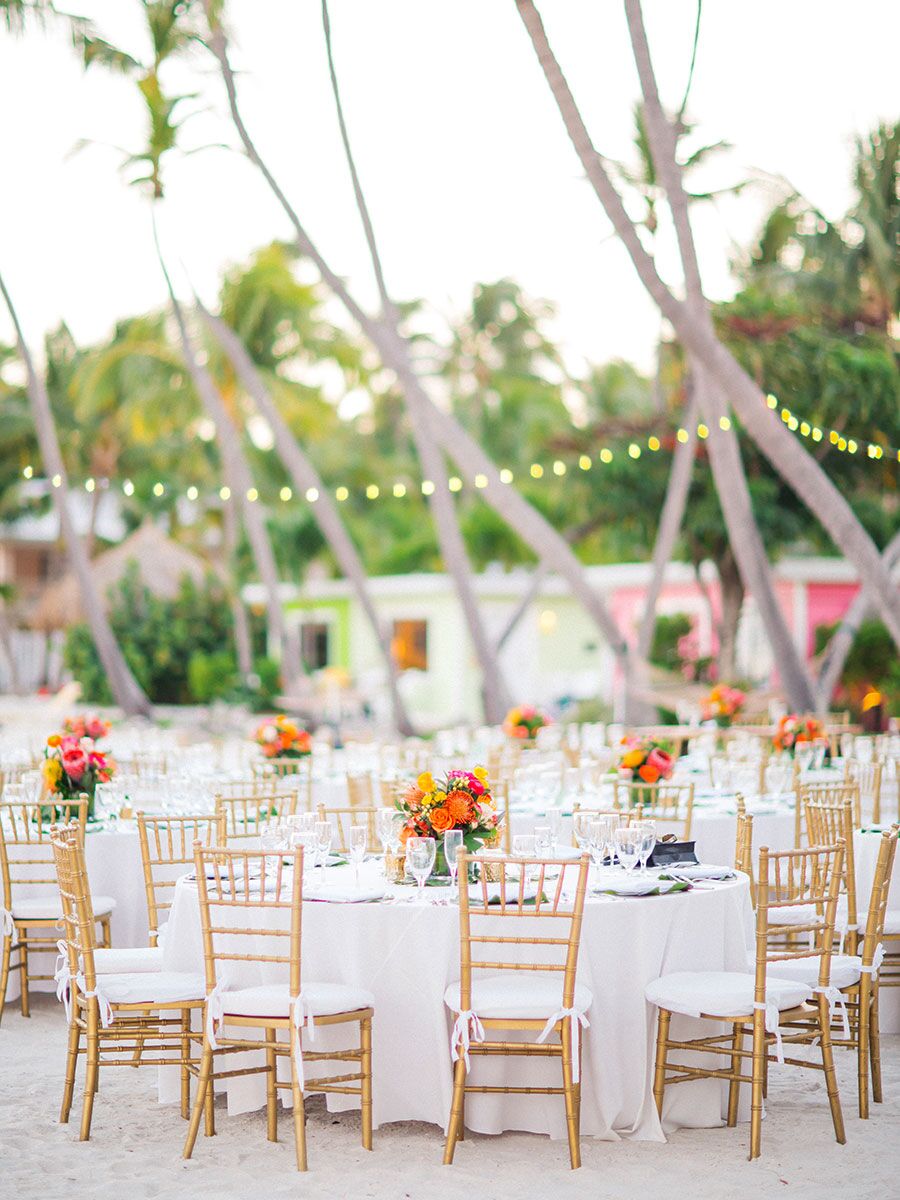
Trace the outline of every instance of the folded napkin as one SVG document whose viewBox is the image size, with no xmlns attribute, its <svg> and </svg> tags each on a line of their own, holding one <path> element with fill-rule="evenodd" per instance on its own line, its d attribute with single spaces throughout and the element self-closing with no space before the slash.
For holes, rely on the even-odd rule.
<svg viewBox="0 0 900 1200">
<path fill-rule="evenodd" d="M 501 894 L 502 884 L 489 881 L 486 885 L 488 904 L 492 905 L 501 903 Z M 517 904 L 519 900 L 519 883 L 510 880 L 505 886 L 505 896 L 506 904 Z M 484 894 L 481 885 L 470 886 L 469 893 L 471 902 L 475 904 L 484 904 Z M 534 904 L 537 896 L 537 890 L 535 886 L 526 884 L 523 893 L 525 904 Z M 546 902 L 546 896 L 542 895 L 542 902 Z"/>
<path fill-rule="evenodd" d="M 727 880 L 736 878 L 736 872 L 730 867 L 699 863 L 680 863 L 674 864 L 667 868 L 666 874 L 675 880 Z"/>
<path fill-rule="evenodd" d="M 309 901 L 343 903 L 363 903 L 379 901 L 385 897 L 385 888 L 380 885 L 363 885 L 356 889 L 352 884 L 342 885 L 329 882 L 324 885 L 309 885 L 304 887 L 303 899 Z"/>
<path fill-rule="evenodd" d="M 626 876 L 604 880 L 602 885 L 593 889 L 594 894 L 608 894 L 626 897 L 639 897 L 661 895 L 674 892 L 690 890 L 690 882 L 661 876 L 655 877 L 634 877 Z"/>
</svg>

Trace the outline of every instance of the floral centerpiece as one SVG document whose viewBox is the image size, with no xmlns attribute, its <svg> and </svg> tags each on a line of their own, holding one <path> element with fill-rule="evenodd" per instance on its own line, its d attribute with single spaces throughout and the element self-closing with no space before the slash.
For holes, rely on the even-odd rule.
<svg viewBox="0 0 900 1200">
<path fill-rule="evenodd" d="M 115 770 L 115 763 L 106 753 L 99 750 L 93 738 L 65 733 L 50 735 L 45 746 L 42 772 L 49 793 L 61 800 L 75 799 L 83 793 L 90 797 L 88 815 L 92 817 L 96 784 L 109 782 Z"/>
<path fill-rule="evenodd" d="M 532 741 L 535 737 L 538 730 L 550 724 L 549 717 L 533 706 L 518 706 L 509 710 L 502 725 L 503 731 L 509 736 L 516 739 Z"/>
<path fill-rule="evenodd" d="M 473 852 L 484 846 L 497 845 L 501 816 L 497 813 L 486 770 L 478 765 L 473 771 L 451 770 L 438 780 L 429 772 L 424 772 L 397 802 L 397 808 L 406 818 L 400 837 L 403 846 L 410 836 L 434 837 L 437 844 L 435 875 L 448 874 L 443 852 L 443 836 L 448 830 L 459 829 L 463 831 L 463 843 L 466 849 Z"/>
<path fill-rule="evenodd" d="M 624 737 L 620 744 L 624 749 L 618 764 L 620 775 L 630 771 L 630 778 L 634 780 L 638 779 L 648 784 L 654 784 L 662 780 L 667 780 L 672 776 L 674 765 L 673 756 L 663 745 L 649 738 Z"/>
<path fill-rule="evenodd" d="M 746 696 L 744 692 L 723 684 L 714 686 L 701 704 L 701 716 L 703 721 L 712 720 L 720 727 L 724 728 L 730 726 L 743 708 L 746 701 Z"/>
<path fill-rule="evenodd" d="M 254 738 L 266 758 L 290 758 L 299 759 L 310 755 L 312 750 L 312 740 L 309 732 L 299 726 L 284 715 L 280 715 L 264 722 L 257 728 Z"/>
<path fill-rule="evenodd" d="M 112 727 L 110 722 L 94 714 L 66 717 L 63 724 L 63 732 L 76 738 L 81 739 L 87 737 L 96 742 L 108 736 Z"/>
<path fill-rule="evenodd" d="M 825 738 L 825 730 L 823 724 L 816 718 L 810 715 L 802 715 L 795 713 L 791 713 L 780 718 L 773 739 L 773 747 L 777 751 L 793 755 L 798 744 L 809 743 Z"/>
</svg>

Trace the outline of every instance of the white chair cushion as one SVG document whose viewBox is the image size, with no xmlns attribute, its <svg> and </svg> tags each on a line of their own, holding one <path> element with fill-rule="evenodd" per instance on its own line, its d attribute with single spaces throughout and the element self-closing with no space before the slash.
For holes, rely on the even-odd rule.
<svg viewBox="0 0 900 1200">
<path fill-rule="evenodd" d="M 769 925 L 806 925 L 822 923 L 823 919 L 818 913 L 815 904 L 805 904 L 786 908 L 774 908 L 768 911 Z"/>
<path fill-rule="evenodd" d="M 226 1015 L 288 1017 L 291 1012 L 292 997 L 287 985 L 268 985 L 223 992 L 222 997 L 223 1010 Z M 334 983 L 304 982 L 302 986 L 302 995 L 315 1017 L 332 1015 L 374 1007 L 375 1001 L 373 994 L 363 989 L 343 984 Z"/>
<path fill-rule="evenodd" d="M 99 974 L 111 974 L 161 972 L 163 968 L 163 953 L 161 948 L 137 947 L 133 948 L 95 948 L 94 953 L 95 970 Z"/>
<path fill-rule="evenodd" d="M 128 973 L 98 975 L 98 985 L 103 994 L 111 1003 L 133 1004 L 145 1002 L 170 1003 L 201 1000 L 205 998 L 206 988 L 203 976 L 181 972 L 130 972 Z"/>
<path fill-rule="evenodd" d="M 547 1019 L 562 1006 L 562 978 L 537 978 L 529 972 L 524 978 L 510 971 L 509 975 L 473 978 L 471 1008 L 479 1017 L 491 1019 Z M 582 985 L 576 984 L 572 1006 L 580 1013 L 587 1012 L 592 1002 L 592 992 Z M 448 987 L 444 996 L 445 1004 L 454 1012 L 460 1012 L 460 985 L 458 981 Z"/>
<path fill-rule="evenodd" d="M 692 1017 L 708 1014 L 722 1017 L 753 1016 L 755 979 L 753 974 L 733 972 L 680 972 L 663 976 L 648 985 L 645 990 L 645 998 L 657 1007 Z M 807 984 L 778 979 L 767 979 L 766 1001 L 781 1010 L 790 1009 L 802 1003 L 810 995 L 810 988 Z"/>
<path fill-rule="evenodd" d="M 58 897 L 46 896 L 14 901 L 12 910 L 14 919 L 19 920 L 61 920 L 62 916 L 61 902 Z M 95 917 L 105 916 L 112 912 L 116 906 L 116 902 L 114 898 L 102 895 L 92 896 L 92 905 Z"/>
<path fill-rule="evenodd" d="M 818 985 L 820 961 L 818 957 L 809 957 L 780 962 L 770 963 L 767 969 L 767 978 L 784 979 L 806 984 L 811 988 Z M 831 985 L 840 989 L 853 986 L 859 982 L 861 975 L 861 957 L 846 955 L 833 955 L 831 959 L 831 968 L 830 975 Z"/>
<path fill-rule="evenodd" d="M 884 936 L 900 936 L 900 910 L 888 910 L 885 915 Z M 868 914 L 864 912 L 858 915 L 858 929 L 862 935 L 865 931 Z"/>
</svg>

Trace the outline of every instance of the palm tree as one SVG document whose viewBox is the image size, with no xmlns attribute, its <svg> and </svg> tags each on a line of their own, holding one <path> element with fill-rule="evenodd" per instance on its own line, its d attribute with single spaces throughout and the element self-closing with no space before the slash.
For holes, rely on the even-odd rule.
<svg viewBox="0 0 900 1200">
<path fill-rule="evenodd" d="M 640 279 L 689 352 L 729 398 L 744 427 L 782 477 L 816 515 L 835 542 L 856 566 L 865 582 L 870 586 L 893 637 L 900 643 L 900 603 L 880 555 L 843 496 L 766 405 L 761 391 L 717 338 L 707 314 L 695 303 L 700 291 L 678 165 L 673 153 L 671 127 L 656 118 L 645 63 L 640 62 L 649 133 L 657 166 L 665 182 L 688 284 L 689 303 L 678 301 L 662 281 L 610 179 L 608 169 L 594 147 L 563 74 L 549 46 L 546 33 L 532 0 L 515 1 L 570 137 L 594 189 L 631 258 Z M 800 689 L 808 686 L 798 679 Z"/>
</svg>

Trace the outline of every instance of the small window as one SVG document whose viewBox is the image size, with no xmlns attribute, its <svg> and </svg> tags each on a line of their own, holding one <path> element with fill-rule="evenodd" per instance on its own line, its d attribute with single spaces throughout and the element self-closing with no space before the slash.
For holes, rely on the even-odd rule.
<svg viewBox="0 0 900 1200">
<path fill-rule="evenodd" d="M 301 624 L 301 650 L 304 663 L 308 669 L 315 670 L 327 667 L 329 663 L 329 628 L 327 624 L 323 623 L 310 622 Z"/>
<path fill-rule="evenodd" d="M 392 653 L 399 670 L 417 669 L 423 671 L 428 669 L 427 647 L 427 622 L 423 620 L 400 620 L 393 623 Z"/>
</svg>

